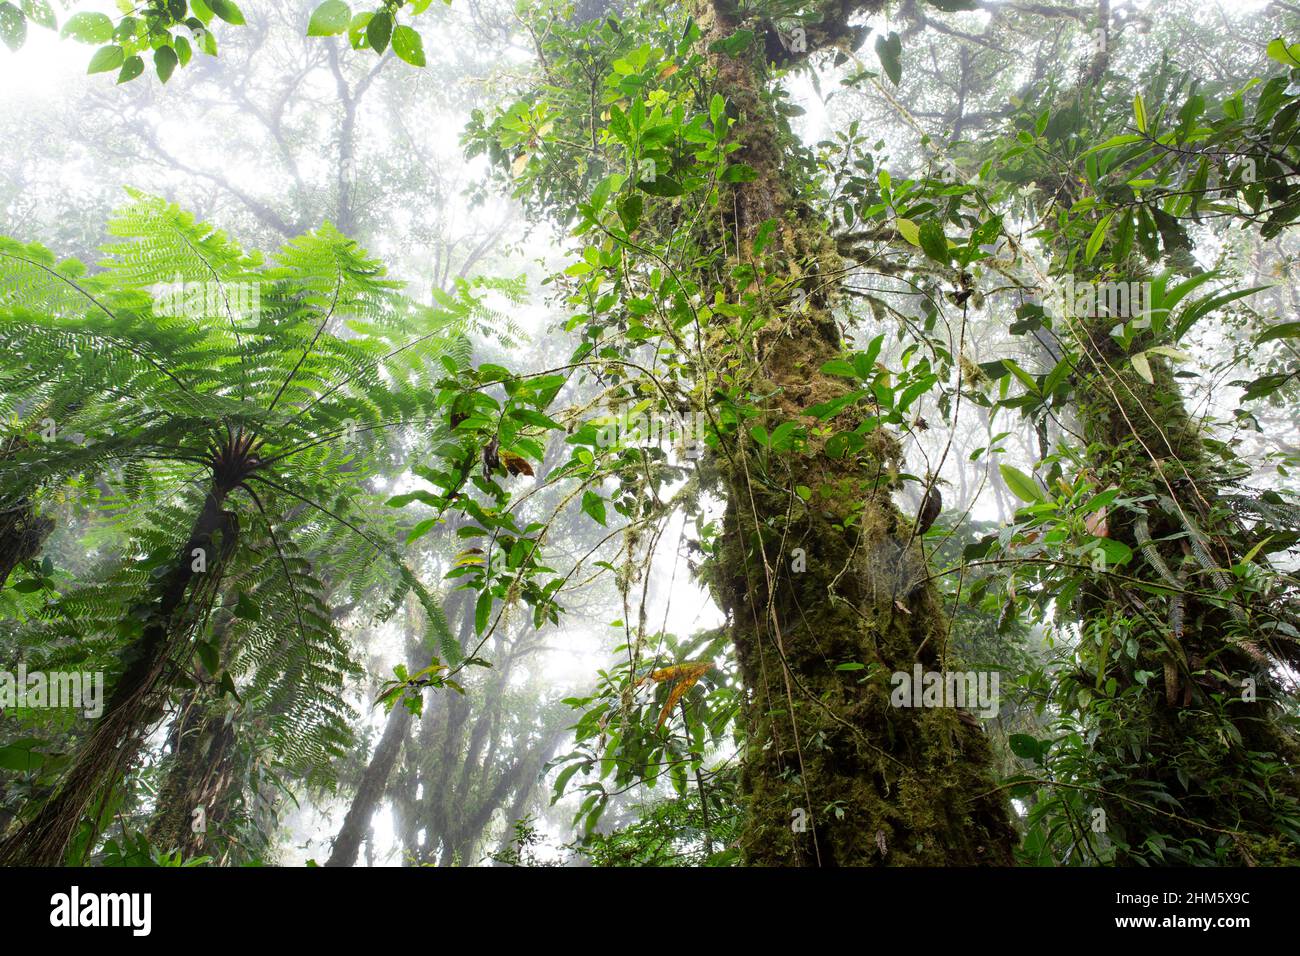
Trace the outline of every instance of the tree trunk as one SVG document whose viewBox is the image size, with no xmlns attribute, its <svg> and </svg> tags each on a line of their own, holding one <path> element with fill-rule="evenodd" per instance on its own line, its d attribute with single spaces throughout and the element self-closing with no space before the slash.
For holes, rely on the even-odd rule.
<svg viewBox="0 0 1300 956">
<path fill-rule="evenodd" d="M 383 798 L 412 724 L 412 713 L 400 700 L 389 713 L 381 738 L 365 770 L 325 866 L 336 867 L 355 867 L 361 845 L 369 833 L 372 816 L 378 804 Z M 418 660 L 422 645 L 415 623 L 413 607 L 408 603 L 406 607 L 406 631 L 407 663 L 413 672 L 426 665 Z"/>
<path fill-rule="evenodd" d="M 0 590 L 4 587 L 11 574 L 18 566 L 40 554 L 45 540 L 53 530 L 55 524 L 51 519 L 36 514 L 35 507 L 25 499 L 13 508 L 0 512 Z"/>
<path fill-rule="evenodd" d="M 45 540 L 54 529 L 54 522 L 50 519 L 37 514 L 35 504 L 26 496 L 0 509 L 0 589 L 4 588 L 9 577 L 18 566 L 40 554 Z M 0 443 L 0 459 L 26 448 L 27 440 L 20 436 L 14 436 Z"/>
<path fill-rule="evenodd" d="M 713 459 L 729 499 L 712 579 L 715 597 L 728 613 L 748 702 L 743 788 L 746 801 L 742 851 L 750 865 L 942 865 L 1009 864 L 1016 837 L 992 782 L 990 749 L 982 732 L 959 719 L 953 708 L 892 708 L 888 676 L 891 672 L 946 669 L 947 627 L 939 600 L 925 580 L 924 559 L 911 535 L 912 523 L 892 503 L 902 456 L 894 436 L 876 428 L 860 455 L 836 459 L 825 453 L 823 440 L 811 436 L 804 453 L 771 458 L 766 482 L 753 481 L 758 448 L 743 435 Z M 776 288 L 805 291 L 806 310 L 773 308 L 756 287 L 728 288 L 728 300 L 746 300 L 769 321 L 756 340 L 758 372 L 746 389 L 771 396 L 771 422 L 800 421 L 806 407 L 844 394 L 846 387 L 820 369 L 843 350 L 832 312 L 838 301 L 842 264 L 824 222 L 800 201 L 780 144 L 790 135 L 764 96 L 764 65 L 757 57 L 708 56 L 742 149 L 734 155 L 757 172 L 753 181 L 737 184 L 724 207 L 727 234 L 713 240 L 731 253 L 722 272 L 750 263 Z M 741 18 L 731 0 L 695 0 L 691 7 L 705 47 L 736 32 Z M 753 255 L 755 234 L 771 218 L 778 229 L 764 255 Z M 835 669 L 846 662 L 866 664 L 873 679 Z M 798 485 L 814 492 L 805 506 L 789 492 Z M 835 424 L 851 430 L 859 423 L 850 409 Z"/>
<path fill-rule="evenodd" d="M 215 698 L 191 691 L 186 697 L 173 732 L 172 752 L 164 783 L 158 794 L 158 812 L 149 829 L 150 842 L 166 851 L 180 850 L 186 858 L 213 852 L 212 835 L 225 819 L 226 800 L 236 776 L 232 758 L 236 738 L 235 727 Z M 202 807 L 202 826 L 196 829 L 195 811 Z"/>
<path fill-rule="evenodd" d="M 1197 425 L 1188 414 L 1168 361 L 1149 352 L 1150 383 L 1133 369 L 1128 354 L 1108 333 L 1114 317 L 1081 322 L 1086 370 L 1101 387 L 1083 387 L 1079 415 L 1086 440 L 1108 449 L 1114 473 L 1122 476 L 1126 494 L 1155 496 L 1140 519 L 1127 512 L 1110 520 L 1110 535 L 1133 549 L 1136 572 L 1156 585 L 1182 591 L 1166 597 L 1102 579 L 1080 603 L 1084 624 L 1106 633 L 1121 616 L 1136 620 L 1138 653 L 1134 659 L 1115 652 L 1102 665 L 1121 691 L 1135 687 L 1139 670 L 1162 675 L 1148 680 L 1138 706 L 1100 712 L 1093 752 L 1113 776 L 1161 785 L 1182 804 L 1172 816 L 1144 800 L 1120 799 L 1108 785 L 1098 800 L 1113 831 L 1125 839 L 1116 861 L 1128 865 L 1153 862 L 1145 838 L 1158 833 L 1167 841 L 1228 842 L 1228 859 L 1237 864 L 1287 865 L 1296 863 L 1293 846 L 1276 832 L 1279 804 L 1300 805 L 1300 777 L 1277 767 L 1300 767 L 1300 743 L 1284 724 L 1272 662 L 1259 645 L 1258 626 L 1243 607 L 1219 599 L 1233 584 L 1228 568 L 1242 560 L 1232 541 L 1239 533 L 1230 509 L 1217 497 L 1221 480 Z M 1241 680 L 1253 678 L 1257 700 L 1241 700 Z M 1131 740 L 1141 740 L 1141 755 L 1132 753 Z M 1135 341 L 1132 353 L 1155 343 Z"/>
<path fill-rule="evenodd" d="M 84 816 L 90 815 L 89 838 L 78 847 L 77 855 L 83 859 L 93 847 L 94 839 L 105 824 L 105 811 L 112 808 L 111 794 L 135 758 L 149 728 L 158 717 L 162 701 L 182 661 L 172 660 L 181 650 L 194 622 L 199 619 L 217 591 L 221 566 L 233 551 L 238 535 L 237 517 L 221 508 L 229 489 L 213 484 L 185 544 L 158 587 L 141 634 L 124 657 L 125 668 L 105 706 L 105 710 L 78 751 L 75 762 L 56 792 L 37 813 L 0 844 L 0 865 L 58 866 L 64 863 L 72 838 Z M 200 574 L 193 553 L 202 550 L 207 568 Z"/>
<path fill-rule="evenodd" d="M 400 701 L 388 715 L 384 731 L 370 762 L 367 766 L 325 866 L 330 867 L 350 867 L 355 865 L 362 842 L 368 832 L 373 812 L 384 794 L 391 773 L 396 763 L 411 725 L 412 712 Z"/>
</svg>

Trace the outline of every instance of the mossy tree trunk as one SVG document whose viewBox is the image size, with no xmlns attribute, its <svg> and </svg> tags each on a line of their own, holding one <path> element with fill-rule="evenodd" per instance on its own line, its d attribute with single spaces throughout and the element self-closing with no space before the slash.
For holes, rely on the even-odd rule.
<svg viewBox="0 0 1300 956">
<path fill-rule="evenodd" d="M 766 278 L 765 288 L 804 289 L 807 308 L 797 310 L 769 302 L 757 285 L 726 288 L 727 294 L 750 303 L 768 322 L 754 343 L 757 372 L 746 384 L 750 393 L 770 395 L 772 421 L 803 420 L 812 437 L 801 453 L 768 459 L 765 478 L 758 481 L 760 449 L 743 434 L 713 460 L 728 498 L 724 529 L 710 577 L 717 598 L 729 616 L 748 702 L 743 788 L 746 800 L 742 853 L 752 865 L 962 865 L 1011 863 L 1015 835 L 991 774 L 991 757 L 984 734 L 950 708 L 899 708 L 890 706 L 890 672 L 947 668 L 947 624 L 935 591 L 927 584 L 912 521 L 892 503 L 900 462 L 896 440 L 877 428 L 860 454 L 839 459 L 827 454 L 804 410 L 848 390 L 820 369 L 843 351 L 834 315 L 843 266 L 823 220 L 799 200 L 786 152 L 792 137 L 765 96 L 766 70 L 760 55 L 709 54 L 718 92 L 727 99 L 740 151 L 734 155 L 757 173 L 724 198 L 725 236 L 713 237 L 729 251 L 721 282 L 745 262 Z M 734 34 L 742 19 L 731 0 L 696 0 L 691 7 L 705 46 Z M 767 219 L 777 221 L 776 235 L 761 255 L 754 255 L 755 234 Z M 879 4 L 833 4 L 840 27 L 851 12 Z M 794 494 L 798 485 L 813 491 L 807 503 Z M 836 425 L 854 429 L 851 409 Z M 863 664 L 867 670 L 836 670 L 843 663 Z"/>
<path fill-rule="evenodd" d="M 332 867 L 350 867 L 355 865 L 362 843 L 369 831 L 374 810 L 385 793 L 391 773 L 398 760 L 412 722 L 412 712 L 400 701 L 388 715 L 383 732 L 369 763 L 365 769 L 325 866 Z"/>
<path fill-rule="evenodd" d="M 1116 677 L 1119 692 L 1138 686 L 1138 674 L 1151 674 L 1133 705 L 1100 712 L 1095 753 L 1110 775 L 1161 787 L 1179 801 L 1177 813 L 1103 792 L 1099 798 L 1109 824 L 1131 849 L 1117 854 L 1117 862 L 1130 864 L 1151 859 L 1146 837 L 1220 844 L 1228 862 L 1285 866 L 1297 862 L 1293 845 L 1277 833 L 1277 816 L 1300 808 L 1300 743 L 1285 723 L 1269 653 L 1294 667 L 1298 656 L 1260 636 L 1268 611 L 1241 599 L 1229 568 L 1242 560 L 1241 525 L 1219 493 L 1227 471 L 1213 457 L 1198 426 L 1187 411 L 1169 361 L 1157 353 L 1146 353 L 1151 381 L 1133 369 L 1131 355 L 1154 344 L 1139 338 L 1127 351 L 1109 333 L 1114 317 L 1081 321 L 1084 381 L 1078 412 L 1086 441 L 1106 450 L 1109 475 L 1122 482 L 1127 495 L 1148 496 L 1143 515 L 1124 512 L 1110 520 L 1109 535 L 1134 550 L 1135 573 L 1171 593 L 1153 593 L 1102 578 L 1080 601 L 1084 626 L 1107 634 L 1121 618 L 1134 621 L 1137 656 L 1111 655 L 1103 677 Z M 1253 693 L 1245 693 L 1247 679 L 1254 682 Z"/>
</svg>

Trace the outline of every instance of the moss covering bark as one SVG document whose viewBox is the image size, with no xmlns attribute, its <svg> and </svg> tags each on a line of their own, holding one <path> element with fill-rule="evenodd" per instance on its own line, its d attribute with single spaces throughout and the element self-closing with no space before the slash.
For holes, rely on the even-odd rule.
<svg viewBox="0 0 1300 956">
<path fill-rule="evenodd" d="M 859 455 L 836 459 L 816 437 L 800 452 L 761 461 L 762 451 L 744 434 L 709 463 L 728 500 L 723 532 L 709 575 L 715 598 L 729 615 L 748 703 L 743 784 L 746 820 L 741 849 L 751 865 L 963 865 L 1011 863 L 1015 835 L 992 778 L 990 751 L 982 732 L 951 709 L 891 707 L 889 675 L 919 662 L 929 671 L 947 668 L 947 625 L 911 529 L 890 498 L 900 463 L 893 435 L 876 429 Z M 730 252 L 724 277 L 742 262 L 753 263 L 767 279 L 763 289 L 724 283 L 729 298 L 743 300 L 766 320 L 753 343 L 758 368 L 745 383 L 750 393 L 771 396 L 766 411 L 774 421 L 816 422 L 803 413 L 809 406 L 844 393 L 845 386 L 820 370 L 843 350 L 834 316 L 842 264 L 824 222 L 800 201 L 800 190 L 785 160 L 788 131 L 764 94 L 765 68 L 760 58 L 714 54 L 708 62 L 736 120 L 737 159 L 755 169 L 755 180 L 737 185 L 724 199 L 724 235 L 714 237 Z M 740 19 L 729 0 L 698 0 L 691 9 L 707 45 L 736 31 Z M 806 309 L 792 310 L 768 301 L 765 289 L 806 290 Z M 777 232 L 762 256 L 754 257 L 754 235 L 767 220 L 777 220 Z M 814 490 L 807 503 L 793 493 L 798 485 Z M 859 425 L 850 408 L 840 426 Z M 866 665 L 860 670 L 837 670 L 842 663 Z"/>
</svg>

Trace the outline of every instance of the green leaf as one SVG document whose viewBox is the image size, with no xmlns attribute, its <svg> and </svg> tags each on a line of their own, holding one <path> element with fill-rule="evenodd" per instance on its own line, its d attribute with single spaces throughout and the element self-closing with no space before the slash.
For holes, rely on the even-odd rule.
<svg viewBox="0 0 1300 956">
<path fill-rule="evenodd" d="M 178 63 L 178 54 L 169 46 L 163 46 L 154 51 L 154 62 L 155 68 L 161 82 L 166 83 L 174 71 Z"/>
<path fill-rule="evenodd" d="M 1154 384 L 1154 378 L 1150 368 L 1149 361 L 1145 352 L 1140 352 L 1133 354 L 1130 358 L 1130 362 L 1135 371 L 1149 384 Z"/>
<path fill-rule="evenodd" d="M 46 756 L 30 749 L 30 744 L 24 748 L 20 743 L 0 748 L 0 768 L 20 772 L 28 772 L 38 769 L 44 762 Z"/>
<path fill-rule="evenodd" d="M 225 21 L 234 25 L 244 25 L 246 21 L 238 6 L 231 0 L 206 0 L 207 4 L 215 15 Z"/>
<path fill-rule="evenodd" d="M 906 241 L 919 248 L 921 247 L 920 236 L 920 230 L 916 223 L 908 219 L 900 218 L 896 220 L 896 227 L 899 233 Z"/>
<path fill-rule="evenodd" d="M 721 40 L 713 42 L 709 48 L 711 52 L 722 52 L 733 58 L 737 57 L 752 44 L 754 37 L 753 31 L 746 29 L 742 29 Z"/>
<path fill-rule="evenodd" d="M 112 38 L 113 26 L 111 19 L 103 13 L 80 12 L 74 15 L 65 22 L 60 35 L 65 38 L 69 37 L 88 44 L 104 43 Z"/>
<path fill-rule="evenodd" d="M 1266 48 L 1267 55 L 1289 69 L 1300 68 L 1300 44 L 1287 44 L 1283 38 L 1279 37 L 1271 41 Z"/>
<path fill-rule="evenodd" d="M 1300 337 L 1300 322 L 1288 322 L 1275 325 L 1255 338 L 1255 344 L 1260 344 L 1266 342 L 1284 338 L 1295 338 Z"/>
<path fill-rule="evenodd" d="M 1146 137 L 1136 134 L 1121 134 L 1111 137 L 1102 143 L 1088 149 L 1083 155 L 1087 155 L 1124 145 L 1146 141 Z"/>
<path fill-rule="evenodd" d="M 27 33 L 27 19 L 23 12 L 6 0 L 0 3 L 0 37 L 11 50 L 16 51 L 24 44 Z"/>
<path fill-rule="evenodd" d="M 218 682 L 218 686 L 221 693 L 230 695 L 238 701 L 242 700 L 239 695 L 235 686 L 233 679 L 228 671 L 222 673 L 221 677 Z"/>
<path fill-rule="evenodd" d="M 1222 294 L 1204 298 L 1189 305 L 1179 317 L 1173 333 L 1175 341 L 1179 339 L 1203 316 L 1230 302 L 1256 293 L 1270 287 L 1266 285 L 1252 288 L 1233 290 Z"/>
<path fill-rule="evenodd" d="M 604 499 L 594 492 L 589 490 L 584 492 L 582 503 L 582 510 L 594 520 L 602 526 L 606 526 L 606 507 Z"/>
<path fill-rule="evenodd" d="M 400 59 L 416 67 L 424 67 L 426 63 L 421 36 L 417 31 L 410 27 L 400 24 L 395 30 L 392 37 L 393 50 Z"/>
<path fill-rule="evenodd" d="M 641 181 L 637 183 L 638 188 L 649 194 L 664 197 L 682 196 L 687 190 L 681 183 L 671 177 L 658 175 L 654 181 Z"/>
<path fill-rule="evenodd" d="M 1260 377 L 1251 382 L 1242 397 L 1242 401 L 1253 401 L 1271 395 L 1293 378 L 1290 373 L 1272 373 Z"/>
<path fill-rule="evenodd" d="M 133 55 L 125 59 L 117 80 L 117 84 L 122 84 L 134 79 L 141 75 L 144 70 L 144 63 L 142 58 L 137 55 Z"/>
<path fill-rule="evenodd" d="M 214 645 L 208 642 L 200 642 L 196 644 L 196 650 L 201 663 L 206 670 L 210 673 L 216 673 L 220 667 L 220 662 L 218 650 Z"/>
<path fill-rule="evenodd" d="M 116 45 L 111 45 L 100 48 L 91 59 L 86 73 L 92 74 L 112 71 L 122 66 L 125 57 L 123 47 Z"/>
<path fill-rule="evenodd" d="M 640 222 L 644 205 L 644 200 L 640 194 L 635 192 L 629 194 L 618 203 L 618 214 L 626 232 L 631 233 L 636 229 Z"/>
<path fill-rule="evenodd" d="M 710 118 L 715 131 L 721 129 L 725 117 L 726 101 L 724 97 L 720 94 L 715 93 L 711 99 L 710 104 Z"/>
<path fill-rule="evenodd" d="M 23 0 L 22 9 L 30 20 L 40 26 L 53 30 L 57 28 L 57 24 L 54 13 L 47 0 Z"/>
<path fill-rule="evenodd" d="M 355 14 L 348 28 L 348 34 L 350 45 L 357 51 L 367 47 L 366 30 L 374 15 L 371 12 Z"/>
<path fill-rule="evenodd" d="M 347 30 L 352 17 L 349 6 L 342 0 L 327 0 L 315 9 L 309 21 L 307 35 L 315 37 L 328 36 L 340 34 Z"/>
<path fill-rule="evenodd" d="M 920 246 L 929 258 L 944 265 L 948 265 L 951 257 L 949 251 L 948 243 L 941 225 L 935 219 L 927 219 L 920 227 L 918 237 Z"/>
<path fill-rule="evenodd" d="M 484 633 L 488 622 L 492 606 L 492 595 L 490 591 L 484 590 L 479 595 L 476 603 L 475 614 L 475 623 L 476 633 L 480 635 Z"/>
<path fill-rule="evenodd" d="M 1030 735 L 1022 734 L 1013 734 L 1008 737 L 1008 745 L 1014 755 L 1020 758 L 1037 762 L 1043 750 L 1039 741 Z"/>
<path fill-rule="evenodd" d="M 752 166 L 741 163 L 737 163 L 727 167 L 720 177 L 720 181 L 728 183 L 740 183 L 754 181 L 757 177 L 757 173 Z"/>
<path fill-rule="evenodd" d="M 1034 480 L 1029 476 L 1010 465 L 1000 463 L 999 470 L 1009 490 L 1019 498 L 1028 503 L 1041 503 L 1044 499 L 1044 495 Z"/>
<path fill-rule="evenodd" d="M 1140 92 L 1134 96 L 1133 110 L 1136 126 L 1140 133 L 1146 133 L 1148 128 L 1148 118 L 1144 102 Z"/>
<path fill-rule="evenodd" d="M 823 364 L 820 370 L 821 374 L 854 378 L 858 378 L 858 371 L 855 365 L 851 362 L 844 359 L 833 359 Z"/>
<path fill-rule="evenodd" d="M 1121 541 L 1105 538 L 1099 538 L 1089 547 L 1090 551 L 1100 550 L 1104 555 L 1107 567 L 1114 567 L 1128 563 L 1132 557 L 1132 550 Z"/>
<path fill-rule="evenodd" d="M 887 36 L 879 36 L 875 42 L 875 51 L 887 76 L 896 87 L 900 83 L 901 77 L 901 41 L 897 33 L 891 31 Z"/>
<path fill-rule="evenodd" d="M 374 15 L 366 26 L 366 37 L 368 45 L 377 53 L 382 54 L 387 47 L 392 33 L 393 22 L 390 14 L 385 10 L 381 10 Z"/>
<path fill-rule="evenodd" d="M 1097 253 L 1106 236 L 1108 228 L 1114 213 L 1112 212 L 1103 217 L 1097 224 L 1086 245 L 1085 252 L 1085 261 L 1090 263 Z"/>
<path fill-rule="evenodd" d="M 511 409 L 509 413 L 510 417 L 529 425 L 549 430 L 554 430 L 562 428 L 560 424 L 541 412 L 525 407 L 516 407 Z"/>
</svg>

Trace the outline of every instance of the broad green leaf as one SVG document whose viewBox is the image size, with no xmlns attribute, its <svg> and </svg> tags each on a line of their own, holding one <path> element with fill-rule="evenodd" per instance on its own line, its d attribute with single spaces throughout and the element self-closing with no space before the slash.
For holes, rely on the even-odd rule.
<svg viewBox="0 0 1300 956">
<path fill-rule="evenodd" d="M 70 37 L 81 42 L 91 44 L 104 43 L 111 39 L 113 34 L 113 25 L 111 19 L 103 13 L 81 12 L 75 14 L 66 21 L 61 31 L 61 37 Z"/>
<path fill-rule="evenodd" d="M 589 490 L 584 492 L 581 506 L 583 511 L 599 524 L 605 527 L 607 515 L 605 500 L 598 494 Z"/>
<path fill-rule="evenodd" d="M 244 25 L 246 21 L 238 6 L 231 0 L 206 0 L 207 4 L 216 16 L 233 25 Z"/>
<path fill-rule="evenodd" d="M 38 769 L 44 762 L 46 756 L 27 747 L 21 746 L 21 742 L 0 748 L 0 768 L 13 771 L 24 773 Z"/>
<path fill-rule="evenodd" d="M 999 464 L 999 470 L 1009 490 L 1019 498 L 1028 503 L 1041 503 L 1044 499 L 1044 494 L 1032 478 L 1009 464 Z"/>
<path fill-rule="evenodd" d="M 732 183 L 740 183 L 754 181 L 757 177 L 757 172 L 750 166 L 742 163 L 738 163 L 727 167 L 723 172 L 719 179 L 723 182 Z"/>
<path fill-rule="evenodd" d="M 178 63 L 178 54 L 169 46 L 160 46 L 154 53 L 154 60 L 155 68 L 161 82 L 166 83 L 174 71 Z"/>
<path fill-rule="evenodd" d="M 313 12 L 308 25 L 307 35 L 319 37 L 341 34 L 346 31 L 352 18 L 352 14 L 348 5 L 342 0 L 326 0 Z"/>
<path fill-rule="evenodd" d="M 1289 69 L 1300 68 L 1300 44 L 1287 44 L 1283 38 L 1279 37 L 1271 41 L 1266 48 L 1267 55 L 1271 58 Z"/>
<path fill-rule="evenodd" d="M 390 14 L 385 10 L 380 10 L 368 22 L 365 29 L 366 40 L 369 47 L 377 53 L 382 54 L 387 48 L 392 32 L 393 22 Z"/>
<path fill-rule="evenodd" d="M 100 48 L 92 57 L 87 70 L 88 75 L 115 70 L 122 66 L 125 58 L 124 49 L 116 44 Z"/>
<path fill-rule="evenodd" d="M 875 50 L 884 71 L 893 84 L 897 86 L 901 79 L 901 56 L 902 48 L 901 41 L 897 33 L 892 31 L 886 36 L 879 36 L 875 42 Z"/>
<path fill-rule="evenodd" d="M 951 258 L 947 241 L 942 226 L 934 219 L 927 219 L 920 227 L 918 236 L 920 245 L 928 257 L 944 265 L 949 265 Z"/>
<path fill-rule="evenodd" d="M 398 25 L 394 31 L 392 38 L 392 44 L 394 52 L 400 59 L 414 66 L 424 67 L 426 63 L 421 34 L 407 25 Z"/>
<path fill-rule="evenodd" d="M 0 2 L 0 38 L 11 50 L 16 51 L 24 44 L 27 33 L 27 18 L 24 13 L 7 0 Z"/>
<path fill-rule="evenodd" d="M 133 55 L 124 59 L 124 61 L 116 83 L 121 84 L 131 81 L 142 74 L 144 70 L 144 63 L 142 58 L 137 55 Z"/>
<path fill-rule="evenodd" d="M 22 9 L 30 21 L 45 28 L 53 30 L 57 28 L 56 18 L 48 0 L 23 0 Z"/>
<path fill-rule="evenodd" d="M 1255 338 L 1255 344 L 1261 344 L 1265 342 L 1286 338 L 1300 338 L 1300 321 L 1278 324 L 1266 330 Z"/>
<path fill-rule="evenodd" d="M 234 616 L 245 620 L 256 621 L 261 618 L 261 610 L 258 604 L 246 593 L 241 592 L 233 612 Z"/>
<path fill-rule="evenodd" d="M 739 57 L 742 52 L 749 48 L 755 38 L 752 30 L 742 29 L 721 40 L 713 42 L 710 46 L 710 52 L 722 52 L 733 58 Z"/>
</svg>

